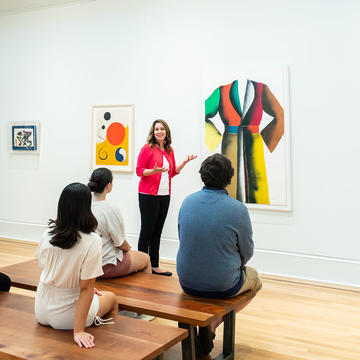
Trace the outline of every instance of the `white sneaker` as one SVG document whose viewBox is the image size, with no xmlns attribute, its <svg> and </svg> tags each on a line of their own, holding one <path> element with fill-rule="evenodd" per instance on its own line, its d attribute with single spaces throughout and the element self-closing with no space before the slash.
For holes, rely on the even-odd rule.
<svg viewBox="0 0 360 360">
<path fill-rule="evenodd" d="M 155 316 L 144 314 L 138 314 L 136 318 L 140 320 L 147 321 L 149 322 L 155 319 Z"/>
<path fill-rule="evenodd" d="M 124 310 L 120 310 L 119 313 L 119 315 L 125 316 L 141 320 L 146 321 L 151 321 L 156 317 L 154 316 L 143 314 L 139 314 L 135 312 Z"/>
<path fill-rule="evenodd" d="M 119 313 L 119 315 L 125 316 L 133 318 L 137 318 L 138 314 L 135 312 L 124 310 L 120 310 Z"/>
</svg>

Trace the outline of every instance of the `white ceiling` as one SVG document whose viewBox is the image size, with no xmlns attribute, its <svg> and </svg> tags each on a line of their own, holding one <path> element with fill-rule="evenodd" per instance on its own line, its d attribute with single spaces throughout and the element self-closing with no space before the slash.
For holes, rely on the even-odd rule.
<svg viewBox="0 0 360 360">
<path fill-rule="evenodd" d="M 94 0 L 0 0 L 0 15 L 9 15 L 29 11 L 58 6 L 69 5 L 82 2 L 96 1 Z"/>
</svg>

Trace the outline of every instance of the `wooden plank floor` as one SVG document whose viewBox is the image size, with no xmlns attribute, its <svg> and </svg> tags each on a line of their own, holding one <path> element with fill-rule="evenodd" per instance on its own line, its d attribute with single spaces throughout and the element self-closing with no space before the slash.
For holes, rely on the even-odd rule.
<svg viewBox="0 0 360 360">
<path fill-rule="evenodd" d="M 236 352 L 235 359 L 258 360 L 272 359 L 281 360 L 295 359 L 328 360 L 355 360 L 360 359 L 360 288 L 341 287 L 311 282 L 304 282 L 283 278 L 263 276 L 263 289 L 249 305 L 237 315 L 236 326 Z M 33 258 L 36 248 L 36 244 L 0 239 L 0 267 L 13 264 Z M 165 353 L 164 360 L 181 360 L 181 349 L 178 345 Z M 215 338 L 215 348 L 211 354 L 215 355 L 221 352 L 221 341 Z M 175 272 L 175 263 L 162 261 L 162 266 Z M 156 318 L 155 323 L 177 326 L 175 322 Z M 34 296 L 33 292 L 12 288 L 12 292 Z M 222 328 L 217 329 L 217 336 L 220 340 L 222 334 Z M 205 357 L 201 360 L 210 359 L 212 357 Z"/>
</svg>

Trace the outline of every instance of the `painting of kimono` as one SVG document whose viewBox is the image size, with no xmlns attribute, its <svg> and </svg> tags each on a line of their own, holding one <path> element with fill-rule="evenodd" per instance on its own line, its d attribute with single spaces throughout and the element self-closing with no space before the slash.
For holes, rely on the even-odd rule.
<svg viewBox="0 0 360 360">
<path fill-rule="evenodd" d="M 289 189 L 289 173 L 288 169 L 289 151 L 287 93 L 287 78 L 285 69 L 273 69 L 271 70 L 252 70 L 231 74 L 213 74 L 208 76 L 204 99 L 205 103 L 204 130 L 204 156 L 218 152 L 223 154 L 231 160 L 235 173 L 231 183 L 227 188 L 229 195 L 247 204 L 266 209 L 290 210 Z"/>
<path fill-rule="evenodd" d="M 93 106 L 93 135 L 92 158 L 93 168 L 106 167 L 115 172 L 133 172 L 133 147 L 134 125 L 134 105 L 110 105 L 108 106 Z"/>
</svg>

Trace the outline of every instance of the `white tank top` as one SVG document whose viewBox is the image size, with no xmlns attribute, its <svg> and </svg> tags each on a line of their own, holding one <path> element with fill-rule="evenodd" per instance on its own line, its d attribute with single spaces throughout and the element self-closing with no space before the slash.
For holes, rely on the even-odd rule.
<svg viewBox="0 0 360 360">
<path fill-rule="evenodd" d="M 162 172 L 161 174 L 161 178 L 158 191 L 158 195 L 169 195 L 169 173 L 168 171 L 166 172 Z M 169 169 L 169 164 L 165 156 L 163 154 L 163 167 Z"/>
</svg>

